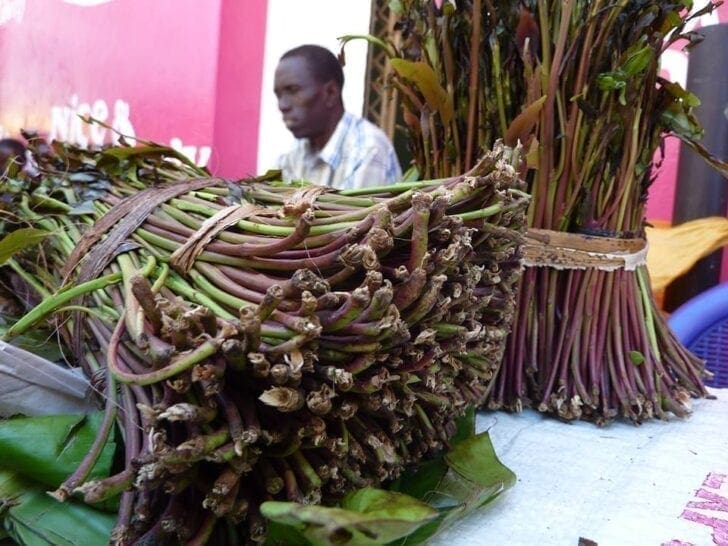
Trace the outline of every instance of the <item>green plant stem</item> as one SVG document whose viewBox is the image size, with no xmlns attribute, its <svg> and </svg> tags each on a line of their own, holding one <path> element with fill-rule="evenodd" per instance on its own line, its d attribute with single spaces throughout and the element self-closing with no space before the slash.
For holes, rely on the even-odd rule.
<svg viewBox="0 0 728 546">
<path fill-rule="evenodd" d="M 59 292 L 45 299 L 8 329 L 3 337 L 4 340 L 9 340 L 18 335 L 21 335 L 38 322 L 64 305 L 75 298 L 106 287 L 119 282 L 121 279 L 121 273 L 112 273 L 69 288 Z"/>
</svg>

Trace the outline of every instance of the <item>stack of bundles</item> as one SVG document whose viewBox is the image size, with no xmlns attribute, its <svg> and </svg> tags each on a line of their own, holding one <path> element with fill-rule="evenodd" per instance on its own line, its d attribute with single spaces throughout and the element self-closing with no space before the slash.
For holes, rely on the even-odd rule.
<svg viewBox="0 0 728 546">
<path fill-rule="evenodd" d="M 261 179 L 236 184 L 210 177 L 191 165 L 169 160 L 173 151 L 155 146 L 111 148 L 90 152 L 55 144 L 55 155 L 37 155 L 42 175 L 14 194 L 18 223 L 50 232 L 41 247 L 27 250 L 8 265 L 44 299 L 9 330 L 8 339 L 42 320 L 53 320 L 77 359 L 105 396 L 106 418 L 94 449 L 55 494 L 60 500 L 78 492 L 94 503 L 121 492 L 119 519 L 112 538 L 116 544 L 143 543 L 237 544 L 265 539 L 259 504 L 274 499 L 314 503 L 331 501 L 351 489 L 393 479 L 406 467 L 446 447 L 457 419 L 469 405 L 482 404 L 499 368 L 514 309 L 514 288 L 520 274 L 520 246 L 528 200 L 516 173 L 517 152 L 499 144 L 465 175 L 448 179 L 342 192 L 314 186 L 293 186 Z M 124 435 L 125 459 L 119 473 L 99 482 L 83 482 L 115 419 Z"/>
<path fill-rule="evenodd" d="M 488 149 L 497 137 L 512 145 L 520 141 L 527 151 L 524 174 L 532 199 L 528 215 L 529 230 L 517 314 L 499 378 L 487 405 L 492 408 L 518 409 L 528 405 L 567 419 L 589 418 L 603 424 L 620 415 L 635 421 L 689 413 L 689 397 L 704 395 L 704 363 L 686 351 L 671 332 L 652 299 L 645 262 L 644 220 L 647 191 L 653 178 L 652 159 L 666 132 L 680 138 L 725 173 L 728 169 L 698 144 L 702 132 L 692 111 L 699 99 L 658 74 L 660 53 L 676 40 L 693 46 L 701 37 L 685 27 L 690 19 L 714 9 L 716 2 L 707 2 L 698 13 L 690 13 L 693 1 L 519 0 L 496 2 L 489 0 L 403 0 L 396 4 L 400 34 L 396 44 L 375 40 L 391 58 L 390 85 L 399 95 L 415 163 L 426 177 L 441 177 L 469 168 L 482 149 Z"/>
</svg>

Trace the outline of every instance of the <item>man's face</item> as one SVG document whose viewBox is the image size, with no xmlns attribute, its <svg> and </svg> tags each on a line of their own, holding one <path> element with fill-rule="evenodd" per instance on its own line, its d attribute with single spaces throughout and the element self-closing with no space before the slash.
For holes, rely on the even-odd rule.
<svg viewBox="0 0 728 546">
<path fill-rule="evenodd" d="M 274 92 L 278 101 L 278 106 L 286 126 L 296 138 L 314 138 L 326 132 L 332 115 L 332 109 L 336 103 L 336 87 L 334 81 L 323 84 L 316 81 L 308 67 L 307 61 L 302 57 L 293 56 L 281 60 L 276 68 L 274 80 Z"/>
</svg>

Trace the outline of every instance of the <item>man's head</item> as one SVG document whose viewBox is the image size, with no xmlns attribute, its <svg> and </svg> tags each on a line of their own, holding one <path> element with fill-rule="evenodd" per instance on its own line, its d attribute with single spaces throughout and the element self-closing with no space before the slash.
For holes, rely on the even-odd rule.
<svg viewBox="0 0 728 546">
<path fill-rule="evenodd" d="M 275 71 L 274 90 L 284 122 L 296 138 L 309 138 L 314 149 L 320 149 L 328 141 L 344 111 L 341 94 L 344 81 L 343 71 L 336 57 L 327 49 L 314 45 L 303 45 L 286 52 L 281 58 Z"/>
<path fill-rule="evenodd" d="M 25 147 L 20 141 L 10 138 L 0 140 L 0 175 L 7 173 L 13 175 L 23 169 L 26 161 L 26 152 Z"/>
</svg>

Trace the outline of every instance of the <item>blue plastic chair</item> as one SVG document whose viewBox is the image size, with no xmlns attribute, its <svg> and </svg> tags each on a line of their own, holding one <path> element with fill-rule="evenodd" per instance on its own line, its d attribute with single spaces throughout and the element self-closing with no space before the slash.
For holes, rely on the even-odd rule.
<svg viewBox="0 0 728 546">
<path fill-rule="evenodd" d="M 668 319 L 668 324 L 681 342 L 685 346 L 693 353 L 706 360 L 706 367 L 715 375 L 710 381 L 706 381 L 706 385 L 714 387 L 728 388 L 728 282 L 724 282 L 701 293 L 681 305 Z"/>
</svg>

